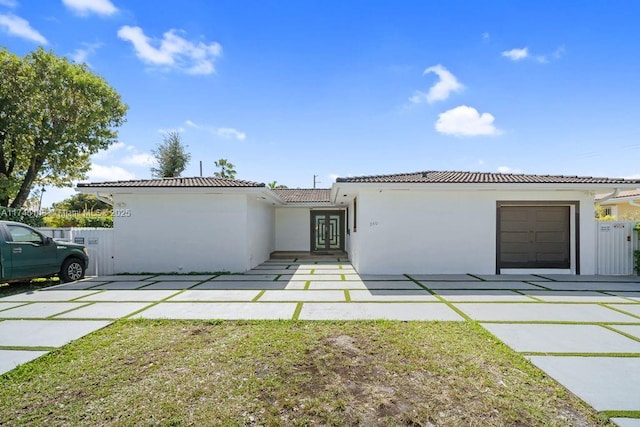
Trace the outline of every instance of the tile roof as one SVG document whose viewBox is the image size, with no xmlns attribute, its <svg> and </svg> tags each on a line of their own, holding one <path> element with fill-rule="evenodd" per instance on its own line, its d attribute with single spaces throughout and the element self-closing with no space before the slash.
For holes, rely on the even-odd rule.
<svg viewBox="0 0 640 427">
<path fill-rule="evenodd" d="M 434 171 L 424 171 L 422 172 L 383 175 L 378 175 L 342 178 L 337 178 L 335 182 L 342 183 L 470 183 L 474 184 L 479 183 L 522 183 L 567 184 L 628 184 L 635 183 L 640 184 L 640 180 L 627 180 L 619 178 L 581 177 L 577 176 L 514 174 L 482 172 Z"/>
<path fill-rule="evenodd" d="M 621 191 L 619 192 L 617 196 L 611 198 L 610 200 L 614 200 L 619 198 L 623 198 L 640 196 L 640 189 L 633 189 L 635 190 Z M 607 196 L 609 194 L 597 194 L 595 198 L 597 200 L 601 199 Z"/>
<path fill-rule="evenodd" d="M 330 195 L 331 189 L 273 189 L 272 191 L 276 193 L 279 197 L 287 203 L 301 203 L 330 202 Z"/>
<path fill-rule="evenodd" d="M 242 180 L 228 179 L 209 177 L 179 177 L 175 178 L 167 178 L 153 179 L 118 181 L 91 183 L 78 183 L 76 187 L 94 187 L 107 188 L 130 187 L 212 187 L 225 188 L 248 187 L 265 187 L 265 184 Z"/>
</svg>

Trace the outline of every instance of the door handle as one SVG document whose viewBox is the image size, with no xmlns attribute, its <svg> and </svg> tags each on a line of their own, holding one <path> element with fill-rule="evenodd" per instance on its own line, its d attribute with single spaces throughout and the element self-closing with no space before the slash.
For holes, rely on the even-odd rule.
<svg viewBox="0 0 640 427">
<path fill-rule="evenodd" d="M 21 254 L 22 252 L 22 248 L 13 248 L 12 251 L 13 254 Z"/>
</svg>

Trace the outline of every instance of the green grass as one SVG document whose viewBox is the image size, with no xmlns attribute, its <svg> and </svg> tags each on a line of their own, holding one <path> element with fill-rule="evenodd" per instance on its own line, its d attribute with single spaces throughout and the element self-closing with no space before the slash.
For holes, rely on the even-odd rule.
<svg viewBox="0 0 640 427">
<path fill-rule="evenodd" d="M 514 425 L 531 426 L 606 425 L 606 417 L 601 416 L 473 322 L 323 322 L 277 321 L 208 322 L 123 320 L 0 376 L 0 425 L 120 425 L 204 425 L 241 426 L 245 425 L 286 426 L 321 425 L 405 426 Z"/>
</svg>

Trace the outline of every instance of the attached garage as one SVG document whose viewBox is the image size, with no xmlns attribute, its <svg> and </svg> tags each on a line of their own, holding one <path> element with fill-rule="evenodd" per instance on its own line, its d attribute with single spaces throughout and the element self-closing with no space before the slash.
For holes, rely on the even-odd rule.
<svg viewBox="0 0 640 427">
<path fill-rule="evenodd" d="M 513 205 L 513 202 L 498 202 L 497 221 L 497 273 L 504 269 L 571 269 L 571 206 L 575 206 L 579 202 L 569 202 L 565 205 L 558 205 L 559 201 L 551 205 L 543 204 L 523 204 Z"/>
</svg>

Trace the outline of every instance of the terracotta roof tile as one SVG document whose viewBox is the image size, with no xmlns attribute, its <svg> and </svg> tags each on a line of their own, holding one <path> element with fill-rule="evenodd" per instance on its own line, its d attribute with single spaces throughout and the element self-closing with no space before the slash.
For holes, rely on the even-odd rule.
<svg viewBox="0 0 640 427">
<path fill-rule="evenodd" d="M 242 180 L 216 178 L 214 177 L 179 177 L 175 178 L 167 178 L 153 179 L 118 181 L 91 183 L 78 183 L 76 187 L 95 187 L 106 188 L 129 187 L 213 187 L 223 188 L 250 187 L 265 187 L 265 184 Z"/>
<path fill-rule="evenodd" d="M 635 190 L 621 191 L 617 195 L 609 200 L 614 200 L 619 198 L 623 198 L 640 196 L 640 189 L 633 189 Z M 597 194 L 595 198 L 597 200 L 601 199 L 607 196 L 609 194 Z"/>
<path fill-rule="evenodd" d="M 501 173 L 479 172 L 436 171 L 426 171 L 422 172 L 382 175 L 365 176 L 342 178 L 337 178 L 335 182 L 350 183 L 474 183 L 517 183 L 572 184 L 625 184 L 636 183 L 640 184 L 640 180 L 627 180 L 620 178 L 586 177 L 557 175 L 505 174 Z"/>
<path fill-rule="evenodd" d="M 287 203 L 301 203 L 330 202 L 330 195 L 331 189 L 273 189 L 274 192 L 283 200 Z"/>
</svg>

